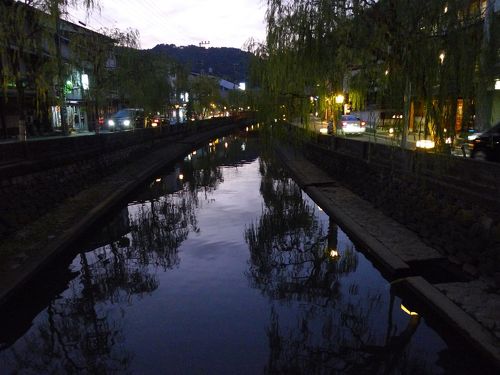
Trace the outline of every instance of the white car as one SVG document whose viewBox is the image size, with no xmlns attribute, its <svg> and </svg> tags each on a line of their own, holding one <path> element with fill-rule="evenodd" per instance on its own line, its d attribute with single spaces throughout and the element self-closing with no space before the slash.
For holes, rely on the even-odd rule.
<svg viewBox="0 0 500 375">
<path fill-rule="evenodd" d="M 340 120 L 339 129 L 337 129 L 339 133 L 348 134 L 364 134 L 366 130 L 366 123 L 357 117 L 352 115 L 342 115 Z"/>
</svg>

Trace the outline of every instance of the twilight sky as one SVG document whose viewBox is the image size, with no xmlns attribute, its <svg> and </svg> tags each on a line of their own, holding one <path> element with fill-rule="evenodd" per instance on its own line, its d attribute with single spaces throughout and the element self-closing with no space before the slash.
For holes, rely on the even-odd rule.
<svg viewBox="0 0 500 375">
<path fill-rule="evenodd" d="M 245 42 L 251 37 L 259 41 L 263 41 L 265 37 L 265 0 L 100 0 L 101 11 L 95 10 L 86 18 L 84 11 L 76 10 L 71 11 L 68 19 L 75 23 L 81 21 L 94 30 L 104 27 L 112 28 L 116 27 L 123 30 L 129 27 L 140 30 L 141 48 L 153 48 L 156 44 L 197 45 L 203 41 L 210 41 L 209 47 L 229 47 L 242 48 Z"/>
</svg>

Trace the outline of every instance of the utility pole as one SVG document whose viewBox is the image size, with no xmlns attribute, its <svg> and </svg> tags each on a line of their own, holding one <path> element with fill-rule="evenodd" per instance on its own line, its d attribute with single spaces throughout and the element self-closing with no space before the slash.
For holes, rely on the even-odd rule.
<svg viewBox="0 0 500 375">
<path fill-rule="evenodd" d="M 203 41 L 199 42 L 199 47 L 202 48 L 203 46 L 203 49 L 205 45 L 209 45 L 210 43 L 210 41 Z M 204 70 L 204 64 L 203 60 L 201 60 L 200 65 L 200 74 L 203 74 Z"/>
</svg>

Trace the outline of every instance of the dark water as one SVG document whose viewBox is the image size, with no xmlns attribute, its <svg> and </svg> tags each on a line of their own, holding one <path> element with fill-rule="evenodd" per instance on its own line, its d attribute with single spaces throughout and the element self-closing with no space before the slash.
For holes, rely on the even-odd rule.
<svg viewBox="0 0 500 375">
<path fill-rule="evenodd" d="M 415 308 L 411 300 L 389 283 L 343 232 L 288 176 L 282 167 L 258 148 L 260 141 L 248 133 L 216 141 L 198 150 L 154 179 L 127 204 L 85 236 L 85 241 L 75 245 L 67 262 L 55 265 L 2 313 L 0 340 L 0 373 L 43 374 L 48 373 L 113 374 L 326 374 L 337 373 L 360 374 L 394 373 L 409 374 L 449 373 L 475 373 L 479 362 L 457 338 L 434 330 L 430 315 L 409 315 Z"/>
</svg>

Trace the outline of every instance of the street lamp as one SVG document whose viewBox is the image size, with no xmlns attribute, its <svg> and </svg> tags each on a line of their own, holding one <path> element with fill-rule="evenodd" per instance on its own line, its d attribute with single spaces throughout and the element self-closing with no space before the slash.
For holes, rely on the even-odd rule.
<svg viewBox="0 0 500 375">
<path fill-rule="evenodd" d="M 336 130 L 340 129 L 340 122 L 344 100 L 345 99 L 343 95 L 342 94 L 338 94 L 335 98 L 335 102 L 337 106 L 336 123 Z"/>
</svg>

